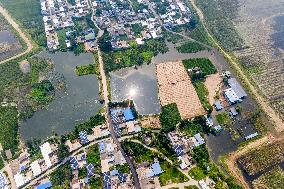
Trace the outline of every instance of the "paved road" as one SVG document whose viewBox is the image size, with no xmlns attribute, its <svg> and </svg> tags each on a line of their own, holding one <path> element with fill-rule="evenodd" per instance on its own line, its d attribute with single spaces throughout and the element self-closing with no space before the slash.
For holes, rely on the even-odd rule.
<svg viewBox="0 0 284 189">
<path fill-rule="evenodd" d="M 14 56 L 4 60 L 0 62 L 0 64 L 2 64 L 14 59 L 15 59 L 26 54 L 30 52 L 33 48 L 32 42 L 30 40 L 21 29 L 19 25 L 15 22 L 6 9 L 4 9 L 0 4 L 0 12 L 5 18 L 12 27 L 17 31 L 20 36 L 24 41 L 27 45 L 27 49 L 23 52 Z"/>
<path fill-rule="evenodd" d="M 118 147 L 129 166 L 131 171 L 136 189 L 141 189 L 139 180 L 138 175 L 134 166 L 131 160 L 127 155 L 124 150 L 121 146 L 120 142 L 117 137 L 114 131 L 113 125 L 111 119 L 109 115 L 109 110 L 108 106 L 109 100 L 108 94 L 109 95 L 107 80 L 107 79 L 104 68 L 104 64 L 101 51 L 100 50 L 99 45 L 98 47 L 99 67 L 100 68 L 101 82 L 103 91 L 103 95 L 105 107 L 105 115 L 107 122 L 108 127 L 110 131 L 112 137 L 114 141 Z M 97 27 L 99 30 L 97 39 L 98 38 L 100 38 L 103 34 L 104 33 L 96 24 L 92 17 L 92 19 L 94 23 Z"/>
<path fill-rule="evenodd" d="M 109 127 L 111 135 L 114 141 L 122 153 L 122 154 L 129 166 L 133 177 L 134 183 L 136 189 L 141 189 L 141 188 L 138 175 L 135 167 L 130 158 L 125 152 L 120 143 L 120 142 L 116 136 L 116 135 L 113 128 L 113 123 L 112 125 L 111 121 L 109 117 Z"/>
</svg>

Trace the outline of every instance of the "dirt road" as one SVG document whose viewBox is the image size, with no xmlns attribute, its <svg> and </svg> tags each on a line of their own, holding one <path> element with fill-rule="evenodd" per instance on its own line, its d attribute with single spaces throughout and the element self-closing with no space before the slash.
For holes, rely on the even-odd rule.
<svg viewBox="0 0 284 189">
<path fill-rule="evenodd" d="M 213 42 L 214 44 L 224 56 L 231 64 L 238 73 L 240 77 L 243 81 L 246 84 L 258 103 L 261 107 L 264 112 L 269 116 L 270 120 L 274 123 L 276 132 L 282 132 L 284 129 L 284 123 L 277 112 L 270 106 L 268 101 L 263 98 L 261 94 L 259 94 L 258 90 L 251 84 L 249 79 L 248 78 L 244 73 L 237 62 L 226 52 L 223 49 L 213 37 L 210 33 L 206 25 L 203 13 L 197 6 L 195 3 L 195 0 L 189 0 L 192 5 L 196 11 L 199 17 L 201 22 L 209 36 Z"/>
<path fill-rule="evenodd" d="M 252 149 L 254 149 L 260 146 L 271 144 L 279 141 L 284 140 L 284 137 L 282 137 L 276 138 L 269 134 L 269 135 L 263 137 L 253 142 L 241 149 L 235 152 L 231 153 L 225 161 L 225 163 L 228 167 L 230 174 L 235 177 L 238 181 L 244 188 L 249 189 L 249 185 L 248 184 L 245 180 L 241 172 L 236 163 L 237 159 L 248 152 Z"/>
<path fill-rule="evenodd" d="M 32 42 L 30 40 L 24 33 L 21 29 L 20 27 L 13 19 L 6 9 L 4 9 L 0 4 L 0 12 L 5 18 L 12 27 L 18 32 L 20 36 L 24 41 L 27 45 L 27 49 L 23 52 L 21 52 L 21 53 L 9 58 L 2 61 L 0 63 L 1 64 L 5 63 L 9 61 L 17 58 L 30 52 L 33 48 Z"/>
</svg>

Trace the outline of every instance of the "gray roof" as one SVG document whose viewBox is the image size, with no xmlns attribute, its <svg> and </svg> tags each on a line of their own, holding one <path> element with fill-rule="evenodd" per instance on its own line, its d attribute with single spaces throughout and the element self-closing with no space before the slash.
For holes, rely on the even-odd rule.
<svg viewBox="0 0 284 189">
<path fill-rule="evenodd" d="M 236 79 L 237 78 L 230 78 L 229 80 L 228 78 L 228 83 L 231 88 L 232 88 L 239 98 L 243 98 L 247 96 L 247 94 L 239 83 Z"/>
</svg>

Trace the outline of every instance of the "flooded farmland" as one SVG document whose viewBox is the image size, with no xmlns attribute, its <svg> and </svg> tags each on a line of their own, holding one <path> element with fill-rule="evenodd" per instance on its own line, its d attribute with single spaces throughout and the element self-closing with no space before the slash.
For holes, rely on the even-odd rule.
<svg viewBox="0 0 284 189">
<path fill-rule="evenodd" d="M 133 99 L 137 110 L 141 115 L 156 114 L 160 113 L 160 105 L 158 97 L 158 92 L 156 75 L 156 71 L 155 65 L 151 64 L 152 65 L 145 65 L 136 69 L 132 68 L 128 68 L 117 71 L 110 74 L 111 78 L 112 101 L 121 101 L 127 99 Z"/>
<path fill-rule="evenodd" d="M 21 52 L 22 48 L 22 47 L 15 35 L 10 31 L 7 29 L 0 31 L 0 61 L 1 61 L 12 56 Z"/>
<path fill-rule="evenodd" d="M 283 102 L 284 98 L 283 94 L 284 92 L 283 72 L 284 68 L 283 61 L 283 45 L 284 39 L 283 35 L 284 27 L 284 0 L 261 0 L 263 1 L 255 0 L 238 0 L 241 5 L 239 9 L 237 18 L 235 20 L 237 30 L 244 40 L 246 44 L 247 48 L 234 52 L 241 61 L 244 67 L 248 69 L 249 73 L 260 90 L 271 103 L 275 110 L 279 112 L 282 118 L 284 118 L 284 106 Z"/>
<path fill-rule="evenodd" d="M 97 113 L 101 106 L 102 105 L 98 102 L 99 96 L 99 87 L 98 80 L 95 75 L 77 76 L 75 72 L 75 67 L 78 65 L 85 65 L 93 62 L 92 54 L 88 53 L 77 56 L 69 52 L 60 52 L 52 54 L 43 51 L 39 56 L 52 59 L 54 63 L 55 71 L 51 74 L 50 78 L 64 78 L 65 89 L 56 95 L 55 99 L 51 102 L 47 108 L 38 111 L 34 113 L 33 117 L 20 124 L 20 129 L 21 137 L 26 140 L 32 138 L 45 138 L 51 135 L 53 131 L 59 134 L 64 134 L 65 132 L 69 132 L 73 130 L 76 124 L 80 123 L 86 120 L 91 116 Z"/>
</svg>

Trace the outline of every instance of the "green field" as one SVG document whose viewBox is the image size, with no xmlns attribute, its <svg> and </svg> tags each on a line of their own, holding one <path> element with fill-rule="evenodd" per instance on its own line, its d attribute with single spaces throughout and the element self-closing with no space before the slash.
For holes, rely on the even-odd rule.
<svg viewBox="0 0 284 189">
<path fill-rule="evenodd" d="M 181 45 L 177 47 L 178 52 L 183 53 L 194 53 L 205 50 L 209 50 L 207 48 L 195 42 L 189 41 L 182 43 Z"/>
<path fill-rule="evenodd" d="M 192 80 L 199 79 L 203 79 L 205 76 L 210 75 L 218 72 L 217 71 L 217 70 L 213 64 L 209 59 L 205 58 L 197 58 L 193 59 L 183 60 L 183 64 L 186 69 L 193 69 L 197 67 L 200 68 L 200 73 L 196 74 L 192 74 L 191 76 Z"/>
<path fill-rule="evenodd" d="M 11 150 L 14 155 L 18 150 L 19 141 L 18 132 L 18 113 L 16 108 L 14 107 L 4 107 L 0 106 L 0 123 L 1 127 L 0 138 L 0 142 L 4 150 L 12 149 Z"/>
<path fill-rule="evenodd" d="M 181 117 L 177 106 L 175 103 L 173 103 L 162 107 L 161 109 L 160 120 L 162 127 L 161 131 L 167 133 L 171 131 L 175 130 L 177 124 L 181 121 Z"/>
</svg>

